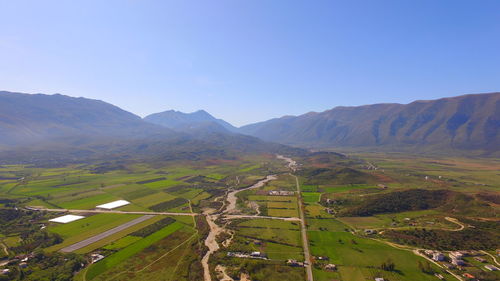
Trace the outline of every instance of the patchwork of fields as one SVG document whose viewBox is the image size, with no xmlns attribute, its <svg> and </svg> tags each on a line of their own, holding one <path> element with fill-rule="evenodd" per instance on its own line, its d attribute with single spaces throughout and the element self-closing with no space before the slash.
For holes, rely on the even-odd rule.
<svg viewBox="0 0 500 281">
<path fill-rule="evenodd" d="M 12 201 L 20 207 L 37 206 L 52 209 L 83 210 L 75 212 L 85 218 L 61 225 L 47 220 L 65 214 L 41 212 L 41 218 L 27 212 L 28 219 L 36 223 L 20 226 L 20 231 L 0 234 L 0 242 L 7 250 L 0 258 L 13 256 L 8 250 L 20 249 L 37 238 L 24 239 L 23 231 L 40 231 L 51 244 L 39 248 L 48 254 L 72 252 L 89 264 L 74 277 L 79 281 L 130 280 L 203 280 L 202 256 L 207 252 L 205 240 L 211 230 L 203 213 L 217 214 L 216 226 L 222 228 L 215 239 L 219 247 L 210 257 L 208 264 L 213 280 L 222 278 L 214 268 L 220 264 L 233 279 L 240 278 L 240 273 L 245 273 L 253 280 L 307 280 L 307 266 L 311 267 L 314 281 L 363 281 L 378 278 L 393 281 L 436 281 L 438 272 L 447 280 L 457 279 L 444 270 L 443 264 L 435 264 L 414 252 L 420 245 L 391 240 L 387 233 L 393 231 L 407 231 L 421 235 L 437 230 L 441 240 L 450 239 L 447 233 L 478 230 L 487 237 L 495 237 L 496 211 L 492 194 L 496 183 L 485 176 L 496 178 L 495 172 L 482 162 L 466 163 L 449 159 L 412 161 L 397 158 L 389 161 L 372 154 L 370 159 L 380 165 L 379 169 L 357 172 L 350 168 L 329 169 L 324 159 L 317 163 L 310 159 L 302 159 L 308 166 L 302 167 L 307 173 L 299 173 L 300 191 L 289 170 L 271 156 L 250 157 L 227 162 L 158 164 L 152 165 L 134 163 L 119 168 L 96 173 L 93 165 L 75 165 L 59 168 L 39 168 L 16 165 L 0 166 L 0 209 L 12 208 Z M 400 200 L 406 200 L 405 191 L 418 189 L 422 186 L 431 191 L 447 189 L 464 193 L 442 193 L 455 201 L 430 208 L 439 198 L 425 198 L 431 203 L 415 204 L 413 209 L 401 209 Z M 271 173 L 277 177 L 262 186 L 237 193 L 236 212 L 229 217 L 222 213 L 226 191 L 248 187 Z M 116 200 L 127 200 L 130 204 L 108 212 L 94 213 L 96 206 Z M 467 256 L 467 272 L 486 275 L 484 265 Z M 403 191 L 388 204 L 378 198 Z M 459 173 L 466 166 L 479 168 L 465 177 Z M 131 211 L 148 212 L 169 212 L 170 216 L 162 215 L 126 213 Z M 94 254 L 103 255 L 104 259 L 91 264 Z M 307 244 L 310 249 L 311 260 L 304 254 Z M 87 239 L 91 241 L 80 247 L 74 245 Z M 360 162 L 352 161 L 355 168 L 362 170 Z M 303 239 L 301 229 L 307 230 L 307 239 Z M 350 183 L 351 175 L 361 175 Z M 197 213 L 190 217 L 179 213 Z M 424 174 L 430 176 L 432 180 L 423 179 Z M 305 220 L 305 227 L 301 227 L 302 216 Z M 352 209 L 361 212 L 352 216 Z M 495 262 L 486 256 L 487 263 Z M 327 173 L 332 179 L 327 178 L 321 173 Z M 480 215 L 481 221 L 472 220 Z M 486 250 L 495 255 L 493 248 Z"/>
</svg>

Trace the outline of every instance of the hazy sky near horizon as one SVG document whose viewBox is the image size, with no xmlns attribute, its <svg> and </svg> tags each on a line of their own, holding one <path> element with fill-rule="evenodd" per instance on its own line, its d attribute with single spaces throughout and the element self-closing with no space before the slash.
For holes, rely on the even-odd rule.
<svg viewBox="0 0 500 281">
<path fill-rule="evenodd" d="M 170 109 L 188 112 L 203 109 L 236 125 L 241 125 L 285 115 L 295 115 L 313 111 L 321 111 L 340 105 L 358 105 L 387 102 L 407 103 L 419 99 L 432 99 L 469 93 L 500 91 L 500 1 L 423 0 L 415 1 L 394 0 L 336 1 L 255 0 L 173 1 L 162 0 L 112 1 L 16 1 L 0 0 L 0 90 L 33 93 L 58 93 L 104 100 L 141 116 Z"/>
</svg>

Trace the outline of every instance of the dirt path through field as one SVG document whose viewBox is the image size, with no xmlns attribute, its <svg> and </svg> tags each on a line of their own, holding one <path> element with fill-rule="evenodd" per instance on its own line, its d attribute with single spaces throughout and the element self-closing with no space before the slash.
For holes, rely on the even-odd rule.
<svg viewBox="0 0 500 281">
<path fill-rule="evenodd" d="M 215 269 L 216 273 L 217 271 L 221 277 L 220 276 L 219 281 L 234 281 L 234 279 L 229 276 L 226 271 L 226 267 L 225 267 L 221 265 L 217 265 Z"/>
<path fill-rule="evenodd" d="M 458 229 L 453 229 L 449 231 L 460 231 L 464 229 L 465 227 L 465 225 L 461 223 L 458 219 L 449 217 L 445 217 L 445 221 L 446 220 L 448 221 L 456 224 L 460 226 L 459 227 Z"/>
<path fill-rule="evenodd" d="M 4 252 L 8 257 L 9 254 L 8 247 L 3 243 L 5 242 L 0 242 L 0 246 L 1 246 Z"/>
<path fill-rule="evenodd" d="M 500 263 L 496 260 L 495 256 L 483 250 L 481 250 L 481 252 L 491 257 L 495 263 L 499 266 L 500 266 Z"/>
</svg>

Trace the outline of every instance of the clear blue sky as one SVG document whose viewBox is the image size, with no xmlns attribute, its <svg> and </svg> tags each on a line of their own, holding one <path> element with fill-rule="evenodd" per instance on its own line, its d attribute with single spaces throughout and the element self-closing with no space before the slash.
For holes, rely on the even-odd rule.
<svg viewBox="0 0 500 281">
<path fill-rule="evenodd" d="M 417 99 L 431 99 L 468 93 L 500 91 L 500 1 L 421 0 L 311 1 L 277 0 L 179 1 L 151 0 L 124 1 L 48 1 L 0 0 L 0 90 L 34 93 L 55 93 L 101 99 L 142 116 L 171 108 L 187 112 L 203 109 L 236 125 L 241 125 L 284 115 L 321 111 L 340 105 L 358 105 L 385 102 L 407 103 Z"/>
</svg>

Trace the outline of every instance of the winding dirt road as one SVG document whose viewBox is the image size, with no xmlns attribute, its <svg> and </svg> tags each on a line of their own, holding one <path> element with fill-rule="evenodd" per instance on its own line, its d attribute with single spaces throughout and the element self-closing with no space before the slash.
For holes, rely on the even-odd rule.
<svg viewBox="0 0 500 281">
<path fill-rule="evenodd" d="M 455 229 L 448 230 L 451 231 L 460 231 L 464 229 L 465 227 L 465 225 L 461 223 L 458 219 L 450 217 L 445 217 L 446 218 L 444 219 L 448 221 L 456 224 L 459 225 L 459 228 Z"/>
</svg>

